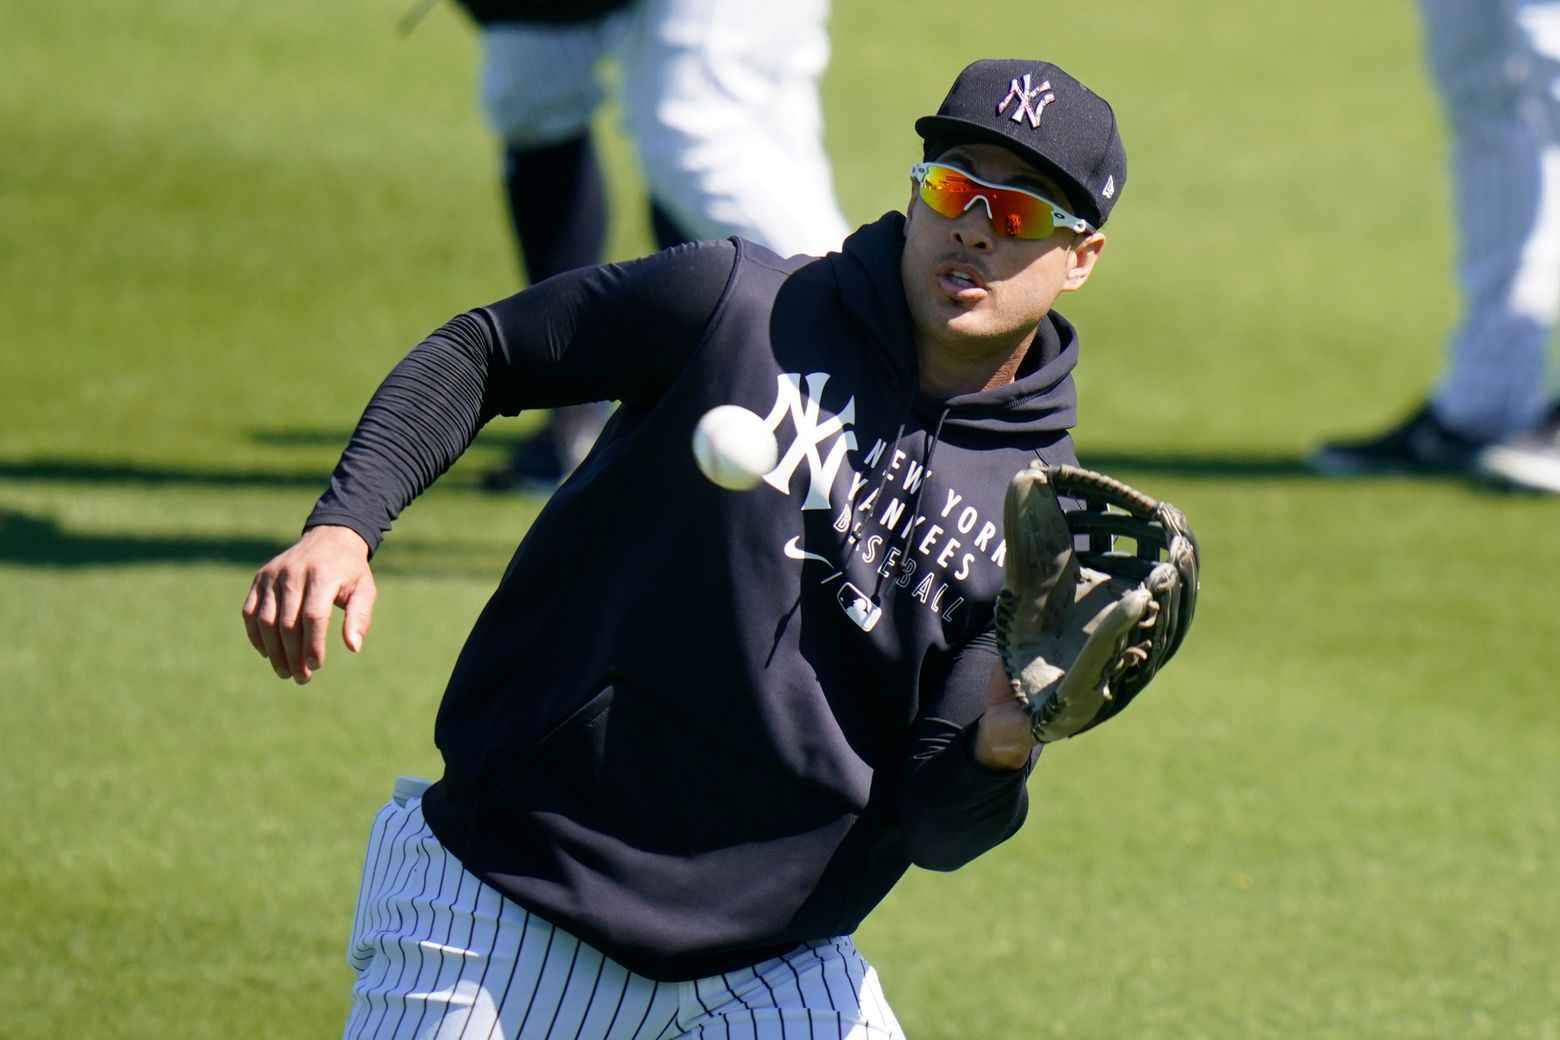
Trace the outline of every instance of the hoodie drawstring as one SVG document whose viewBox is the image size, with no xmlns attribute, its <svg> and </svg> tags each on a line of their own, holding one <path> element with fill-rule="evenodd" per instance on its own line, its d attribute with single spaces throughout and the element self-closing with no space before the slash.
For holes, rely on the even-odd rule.
<svg viewBox="0 0 1560 1040">
<path fill-rule="evenodd" d="M 952 407 L 944 403 L 935 425 L 925 443 L 921 461 L 921 474 L 899 540 L 898 546 L 904 559 L 909 557 L 909 544 L 916 528 L 916 517 L 920 515 L 920 509 L 925 489 L 930 479 L 932 459 L 940 442 L 941 431 Z M 883 582 L 888 577 L 880 567 L 872 595 L 872 601 L 875 606 L 881 606 L 881 590 Z M 891 459 L 905 430 L 903 417 L 894 441 L 885 457 Z M 879 489 L 884 484 L 880 480 Z"/>
</svg>

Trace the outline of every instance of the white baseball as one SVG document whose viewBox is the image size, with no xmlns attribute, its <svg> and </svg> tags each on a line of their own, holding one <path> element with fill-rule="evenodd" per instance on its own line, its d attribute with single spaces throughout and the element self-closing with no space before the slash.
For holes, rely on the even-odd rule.
<svg viewBox="0 0 1560 1040">
<path fill-rule="evenodd" d="M 759 415 L 738 405 L 721 405 L 707 411 L 696 424 L 692 445 L 694 457 L 701 472 L 716 485 L 731 490 L 751 490 L 777 465 L 778 447 L 775 436 Z"/>
</svg>

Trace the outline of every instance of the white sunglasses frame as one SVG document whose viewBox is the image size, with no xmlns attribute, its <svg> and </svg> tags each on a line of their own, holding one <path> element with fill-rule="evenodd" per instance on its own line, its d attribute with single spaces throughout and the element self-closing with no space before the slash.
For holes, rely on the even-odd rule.
<svg viewBox="0 0 1560 1040">
<path fill-rule="evenodd" d="M 919 186 L 924 187 L 926 174 L 934 168 L 952 171 L 981 187 L 1001 191 L 1015 192 L 1036 199 L 1051 208 L 1054 228 L 1065 228 L 1079 234 L 1094 230 L 1087 221 L 1071 213 L 1049 198 L 1025 189 L 985 181 L 963 169 L 948 163 L 934 162 L 922 162 L 912 165 L 910 173 Z M 965 213 L 978 201 L 984 203 L 989 221 L 996 227 L 989 197 L 982 194 L 974 194 L 964 209 Z"/>
</svg>

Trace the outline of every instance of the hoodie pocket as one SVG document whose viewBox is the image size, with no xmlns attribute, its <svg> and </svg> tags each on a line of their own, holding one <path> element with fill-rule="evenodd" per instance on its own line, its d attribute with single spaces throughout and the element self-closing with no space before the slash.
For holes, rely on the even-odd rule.
<svg viewBox="0 0 1560 1040">
<path fill-rule="evenodd" d="M 490 780 L 484 800 L 489 814 L 558 815 L 569 822 L 568 831 L 591 833 L 649 852 L 689 856 L 745 845 L 785 842 L 788 848 L 820 845 L 832 851 L 857 817 L 857 807 L 844 795 L 813 784 L 773 764 L 750 757 L 713 734 L 707 734 L 642 692 L 618 682 L 605 688 L 552 731 L 529 752 Z"/>
</svg>

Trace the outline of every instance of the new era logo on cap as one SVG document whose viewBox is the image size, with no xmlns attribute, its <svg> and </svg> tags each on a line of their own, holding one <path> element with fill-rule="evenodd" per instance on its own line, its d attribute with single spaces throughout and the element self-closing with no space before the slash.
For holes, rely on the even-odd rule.
<svg viewBox="0 0 1560 1040">
<path fill-rule="evenodd" d="M 1096 228 L 1104 223 L 1126 179 L 1126 158 L 1113 110 L 1107 102 L 1054 64 L 1038 60 L 992 59 L 974 62 L 960 73 L 936 114 L 918 119 L 914 127 L 926 144 L 923 157 L 929 161 L 959 143 L 993 143 L 1007 148 L 1052 179 L 1065 191 L 1076 212 Z"/>
</svg>

